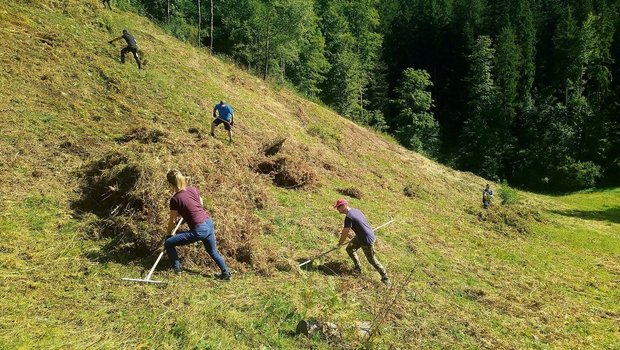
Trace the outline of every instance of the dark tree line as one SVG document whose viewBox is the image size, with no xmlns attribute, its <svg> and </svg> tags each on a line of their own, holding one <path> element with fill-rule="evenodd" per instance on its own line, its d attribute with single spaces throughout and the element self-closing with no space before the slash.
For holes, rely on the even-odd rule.
<svg viewBox="0 0 620 350">
<path fill-rule="evenodd" d="M 210 0 L 139 0 L 140 10 L 161 22 L 171 33 L 184 40 L 212 48 L 215 52 L 229 56 L 264 78 L 290 83 L 309 97 L 319 99 L 340 113 L 358 122 L 392 134 L 406 147 L 426 154 L 458 168 L 472 171 L 488 178 L 501 179 L 534 188 L 579 188 L 620 179 L 620 0 Z"/>
</svg>

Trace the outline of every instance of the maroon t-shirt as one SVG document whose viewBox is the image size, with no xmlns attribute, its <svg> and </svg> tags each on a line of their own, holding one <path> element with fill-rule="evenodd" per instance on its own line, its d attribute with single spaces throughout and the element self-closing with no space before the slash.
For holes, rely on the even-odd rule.
<svg viewBox="0 0 620 350">
<path fill-rule="evenodd" d="M 200 193 L 196 188 L 189 186 L 183 190 L 176 193 L 170 200 L 170 209 L 178 212 L 188 225 L 190 229 L 194 229 L 199 224 L 200 224 L 209 218 L 209 216 L 200 203 Z"/>
</svg>

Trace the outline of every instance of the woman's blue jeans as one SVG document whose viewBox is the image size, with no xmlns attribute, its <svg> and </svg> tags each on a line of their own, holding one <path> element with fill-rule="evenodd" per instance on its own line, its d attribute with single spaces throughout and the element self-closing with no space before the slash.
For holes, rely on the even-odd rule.
<svg viewBox="0 0 620 350">
<path fill-rule="evenodd" d="M 202 241 L 207 252 L 216 263 L 223 274 L 229 274 L 228 269 L 223 259 L 217 250 L 213 221 L 209 218 L 202 223 L 198 225 L 192 230 L 180 232 L 173 236 L 165 240 L 164 246 L 174 268 L 180 268 L 180 261 L 175 247 L 178 246 L 187 245 L 195 242 Z"/>
</svg>

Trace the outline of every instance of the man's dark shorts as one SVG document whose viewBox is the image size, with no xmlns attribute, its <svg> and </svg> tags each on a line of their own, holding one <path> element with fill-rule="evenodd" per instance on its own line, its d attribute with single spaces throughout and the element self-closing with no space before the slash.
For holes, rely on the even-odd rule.
<svg viewBox="0 0 620 350">
<path fill-rule="evenodd" d="M 220 124 L 224 124 L 225 131 L 226 130 L 231 130 L 231 124 L 224 121 L 218 118 L 217 118 L 212 122 L 216 125 L 214 126 L 219 126 Z"/>
</svg>

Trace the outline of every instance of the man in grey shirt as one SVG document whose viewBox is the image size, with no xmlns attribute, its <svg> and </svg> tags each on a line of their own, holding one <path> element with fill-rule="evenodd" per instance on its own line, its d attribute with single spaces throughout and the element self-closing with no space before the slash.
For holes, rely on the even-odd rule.
<svg viewBox="0 0 620 350">
<path fill-rule="evenodd" d="M 336 202 L 335 207 L 340 213 L 345 215 L 344 227 L 341 232 L 340 239 L 338 245 L 340 246 L 345 244 L 352 229 L 356 236 L 350 240 L 346 248 L 348 254 L 354 263 L 354 271 L 361 275 L 361 265 L 358 257 L 356 251 L 361 248 L 370 264 L 381 274 L 383 284 L 389 284 L 390 282 L 385 269 L 376 257 L 374 246 L 376 238 L 371 227 L 363 213 L 359 209 L 349 207 L 348 202 L 344 199 L 340 199 Z"/>
</svg>

